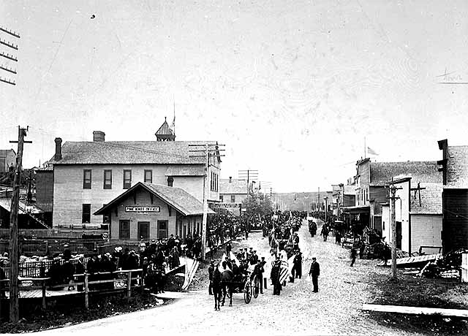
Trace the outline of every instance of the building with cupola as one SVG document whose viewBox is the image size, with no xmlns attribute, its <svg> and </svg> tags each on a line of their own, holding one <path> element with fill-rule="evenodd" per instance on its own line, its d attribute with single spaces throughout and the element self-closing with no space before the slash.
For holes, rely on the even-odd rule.
<svg viewBox="0 0 468 336">
<path fill-rule="evenodd" d="M 93 131 L 93 141 L 64 141 L 60 138 L 55 138 L 55 153 L 41 174 L 43 179 L 53 181 L 53 188 L 49 188 L 49 192 L 42 193 L 38 203 L 52 204 L 52 224 L 54 228 L 103 228 L 111 225 L 111 239 L 136 240 L 165 238 L 171 234 L 182 236 L 201 232 L 205 176 L 208 180 L 206 196 L 209 203 L 219 202 L 218 184 L 221 167 L 221 161 L 217 141 L 175 141 L 175 125 L 169 126 L 166 119 L 155 134 L 155 141 L 107 141 L 104 131 Z M 209 155 L 209 163 L 195 150 L 204 148 L 206 144 L 215 150 L 215 155 Z"/>
</svg>

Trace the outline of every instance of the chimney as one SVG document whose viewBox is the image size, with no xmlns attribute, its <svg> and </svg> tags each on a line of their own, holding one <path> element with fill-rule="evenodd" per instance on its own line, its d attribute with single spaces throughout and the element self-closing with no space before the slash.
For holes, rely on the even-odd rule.
<svg viewBox="0 0 468 336">
<path fill-rule="evenodd" d="M 232 183 L 232 176 L 229 176 L 229 183 Z"/>
<path fill-rule="evenodd" d="M 101 131 L 93 131 L 93 141 L 96 142 L 105 142 L 105 133 Z"/>
<path fill-rule="evenodd" d="M 61 160 L 62 158 L 61 147 L 62 143 L 62 139 L 58 137 L 59 138 L 55 138 L 55 144 L 56 144 L 54 160 L 57 161 Z"/>
</svg>

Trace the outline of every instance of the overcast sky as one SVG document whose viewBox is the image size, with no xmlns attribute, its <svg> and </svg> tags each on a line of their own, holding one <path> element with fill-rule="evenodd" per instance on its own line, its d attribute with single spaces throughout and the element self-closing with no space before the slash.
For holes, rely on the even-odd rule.
<svg viewBox="0 0 468 336">
<path fill-rule="evenodd" d="M 439 160 L 441 155 L 436 141 L 447 138 L 450 145 L 467 145 L 468 103 L 468 63 L 468 0 L 417 0 L 411 1 L 371 0 L 347 1 L 317 0 L 197 0 L 172 1 L 166 0 L 98 0 L 94 1 L 48 0 L 0 0 L 0 25 L 21 34 L 18 40 L 0 31 L 0 38 L 19 45 L 18 53 L 0 44 L 0 51 L 18 56 L 18 64 L 0 57 L 0 64 L 17 69 L 17 76 L 0 70 L 0 77 L 15 79 L 17 86 L 0 83 L 0 115 L 1 119 L 0 148 L 17 148 L 8 142 L 17 138 L 17 126 L 30 126 L 27 139 L 34 142 L 25 146 L 24 165 L 27 169 L 53 156 L 55 136 L 67 141 L 91 141 L 93 130 L 103 130 L 108 141 L 155 140 L 154 134 L 166 117 L 172 122 L 175 101 L 177 140 L 216 140 L 226 145 L 226 156 L 223 160 L 222 177 L 237 176 L 238 170 L 253 169 L 259 171 L 260 180 L 271 181 L 274 192 L 329 190 L 331 184 L 344 182 L 355 173 L 355 161 L 364 156 L 364 142 L 378 154 L 376 161 Z"/>
</svg>

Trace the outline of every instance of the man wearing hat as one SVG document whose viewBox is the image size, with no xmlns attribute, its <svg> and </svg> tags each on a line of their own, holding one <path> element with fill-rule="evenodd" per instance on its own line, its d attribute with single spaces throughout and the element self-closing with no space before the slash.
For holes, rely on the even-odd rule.
<svg viewBox="0 0 468 336">
<path fill-rule="evenodd" d="M 312 261 L 310 268 L 309 274 L 312 278 L 313 286 L 313 292 L 318 292 L 318 278 L 320 274 L 320 266 L 318 262 L 316 261 L 316 257 L 314 257 L 313 256 Z"/>
<path fill-rule="evenodd" d="M 258 256 L 256 253 L 256 250 L 253 250 L 252 254 L 250 256 L 249 263 L 252 265 L 256 265 L 258 261 L 259 261 Z"/>
</svg>

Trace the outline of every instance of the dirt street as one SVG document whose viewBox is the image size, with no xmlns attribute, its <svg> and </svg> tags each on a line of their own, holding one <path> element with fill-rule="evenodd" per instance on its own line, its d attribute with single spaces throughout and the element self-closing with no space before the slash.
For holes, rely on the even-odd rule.
<svg viewBox="0 0 468 336">
<path fill-rule="evenodd" d="M 369 301 L 366 291 L 366 277 L 374 272 L 390 272 L 377 265 L 382 261 L 357 259 L 354 267 L 350 267 L 349 250 L 344 249 L 334 243 L 334 236 L 326 242 L 319 236 L 311 238 L 305 221 L 299 232 L 300 238 L 300 247 L 304 255 L 303 274 L 307 275 L 312 256 L 316 256 L 321 266 L 321 275 L 319 279 L 319 293 L 313 293 L 311 283 L 305 277 L 287 285 L 279 296 L 273 296 L 271 286 L 256 299 L 252 298 L 251 304 L 245 304 L 242 294 L 234 294 L 232 307 L 227 306 L 221 307 L 221 311 L 215 311 L 213 297 L 207 295 L 207 290 L 186 293 L 183 298 L 176 300 L 171 304 L 144 311 L 121 315 L 65 328 L 38 333 L 42 335 L 95 335 L 99 334 L 112 335 L 172 335 L 176 334 L 231 335 L 406 335 L 400 330 L 393 330 L 379 325 L 367 318 L 365 312 L 361 311 L 362 304 Z M 243 242 L 255 248 L 260 256 L 268 256 L 268 239 L 262 237 L 261 231 L 249 234 L 249 239 Z M 233 251 L 237 250 L 238 244 L 233 244 Z"/>
</svg>

